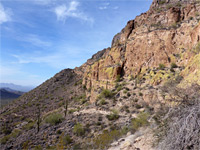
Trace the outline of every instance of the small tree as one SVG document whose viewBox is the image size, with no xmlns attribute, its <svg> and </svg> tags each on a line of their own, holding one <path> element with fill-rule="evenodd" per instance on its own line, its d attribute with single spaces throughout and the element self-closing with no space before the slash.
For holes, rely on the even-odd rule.
<svg viewBox="0 0 200 150">
<path fill-rule="evenodd" d="M 37 115 L 37 134 L 39 132 L 40 128 L 41 118 L 40 120 L 41 113 L 40 108 L 40 104 L 38 104 L 36 105 L 38 110 Z"/>
</svg>

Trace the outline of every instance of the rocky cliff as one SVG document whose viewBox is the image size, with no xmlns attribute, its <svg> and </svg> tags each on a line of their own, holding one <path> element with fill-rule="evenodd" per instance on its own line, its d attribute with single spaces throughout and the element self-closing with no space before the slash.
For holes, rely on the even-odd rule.
<svg viewBox="0 0 200 150">
<path fill-rule="evenodd" d="M 164 64 L 168 69 L 173 62 L 178 65 L 180 69 L 180 74 L 186 77 L 192 83 L 200 83 L 199 77 L 199 72 L 195 69 L 198 65 L 199 56 L 196 56 L 196 48 L 199 52 L 200 32 L 200 5 L 198 1 L 158 0 L 154 0 L 149 11 L 138 16 L 133 20 L 129 21 L 124 29 L 119 33 L 115 35 L 112 41 L 112 46 L 104 53 L 103 57 L 88 65 L 84 74 L 83 84 L 89 89 L 95 89 L 99 87 L 114 87 L 114 82 L 118 76 L 125 78 L 134 78 L 140 74 L 144 74 L 158 68 L 159 64 Z M 94 91 L 92 90 L 91 95 L 91 101 L 95 101 Z M 154 84 L 158 84 L 163 81 L 159 80 L 159 79 L 149 83 Z M 197 77 L 189 79 L 188 74 L 193 74 Z M 191 67 L 185 67 L 189 64 L 193 64 L 193 69 L 187 70 Z M 191 63 L 194 57 L 195 62 Z"/>
<path fill-rule="evenodd" d="M 190 99 L 190 96 L 195 97 L 187 87 L 196 84 L 200 84 L 200 2 L 197 0 L 154 0 L 148 11 L 138 16 L 133 20 L 128 21 L 127 25 L 117 34 L 113 38 L 111 47 L 98 52 L 94 56 L 81 66 L 74 69 L 67 69 L 63 70 L 33 90 L 25 94 L 10 104 L 0 109 L 1 131 L 0 129 L 1 149 L 108 149 L 112 142 L 127 134 L 129 138 L 134 139 L 130 149 L 134 149 L 148 147 L 147 149 L 153 149 L 151 143 L 155 141 L 144 136 L 149 135 L 154 138 L 152 131 L 147 133 L 143 131 L 138 131 L 141 126 L 145 128 L 151 124 L 151 128 L 163 125 L 160 120 L 165 108 L 178 103 L 180 99 Z M 148 139 L 151 144 L 145 145 L 144 139 Z M 199 89 L 193 91 L 193 93 L 198 93 Z M 125 143 L 123 138 L 119 143 Z M 114 148 L 119 146 L 115 145 Z"/>
</svg>

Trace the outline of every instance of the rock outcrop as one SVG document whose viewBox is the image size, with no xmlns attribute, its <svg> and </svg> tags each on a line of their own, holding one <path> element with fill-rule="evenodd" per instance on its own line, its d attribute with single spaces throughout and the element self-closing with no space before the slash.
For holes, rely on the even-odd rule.
<svg viewBox="0 0 200 150">
<path fill-rule="evenodd" d="M 161 0 L 154 0 L 149 11 L 138 16 L 133 20 L 129 21 L 124 29 L 119 33 L 114 36 L 111 48 L 109 48 L 101 59 L 95 61 L 86 67 L 83 83 L 88 89 L 96 89 L 100 87 L 108 88 L 110 87 L 114 87 L 115 83 L 114 82 L 118 76 L 126 78 L 131 77 L 135 78 L 138 74 L 143 73 L 149 69 L 157 68 L 160 64 L 164 64 L 169 67 L 171 63 L 175 63 L 179 66 L 185 67 L 191 58 L 196 55 L 190 50 L 195 48 L 199 42 L 200 38 L 200 26 L 199 22 L 200 18 L 200 3 L 197 1 Z M 97 94 L 92 90 L 91 91 L 91 99 L 94 103 Z"/>
</svg>

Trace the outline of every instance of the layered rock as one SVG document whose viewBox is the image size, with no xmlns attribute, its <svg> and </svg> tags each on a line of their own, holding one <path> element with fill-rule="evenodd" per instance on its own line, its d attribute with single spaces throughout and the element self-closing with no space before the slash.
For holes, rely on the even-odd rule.
<svg viewBox="0 0 200 150">
<path fill-rule="evenodd" d="M 109 88 L 113 87 L 115 84 L 114 82 L 118 76 L 126 78 L 129 77 L 135 77 L 142 72 L 144 72 L 150 68 L 157 68 L 160 64 L 164 64 L 169 67 L 171 63 L 175 63 L 178 65 L 183 67 L 187 65 L 189 61 L 196 54 L 191 51 L 198 43 L 200 39 L 200 26 L 199 22 L 200 18 L 200 3 L 196 1 L 163 0 L 154 0 L 149 11 L 138 16 L 133 20 L 129 21 L 124 29 L 119 33 L 114 36 L 111 48 L 102 51 L 101 59 L 96 59 L 88 64 L 85 70 L 83 84 L 86 85 L 87 89 L 95 89 L 88 93 L 91 97 L 91 101 L 95 101 L 97 93 L 93 92 L 100 87 Z"/>
</svg>

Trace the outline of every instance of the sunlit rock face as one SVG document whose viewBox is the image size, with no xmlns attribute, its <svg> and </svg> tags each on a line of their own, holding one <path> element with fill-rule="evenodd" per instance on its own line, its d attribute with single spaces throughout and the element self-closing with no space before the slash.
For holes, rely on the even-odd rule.
<svg viewBox="0 0 200 150">
<path fill-rule="evenodd" d="M 136 77 L 139 73 L 143 72 L 149 68 L 155 68 L 159 66 L 159 64 L 164 64 L 169 67 L 171 63 L 175 63 L 180 66 L 187 66 L 191 59 L 196 54 L 191 52 L 199 42 L 200 38 L 200 26 L 199 22 L 200 18 L 200 3 L 196 1 L 167 0 L 166 0 L 154 0 L 149 10 L 141 15 L 136 17 L 135 20 L 130 20 L 122 31 L 114 36 L 111 47 L 102 51 L 97 53 L 98 58 L 94 57 L 87 62 L 89 63 L 85 65 L 85 69 L 83 83 L 89 89 L 97 89 L 100 87 L 109 88 L 114 87 L 117 76 L 130 77 Z M 92 90 L 91 94 L 96 93 Z M 94 99 L 96 96 L 90 96 Z"/>
</svg>

